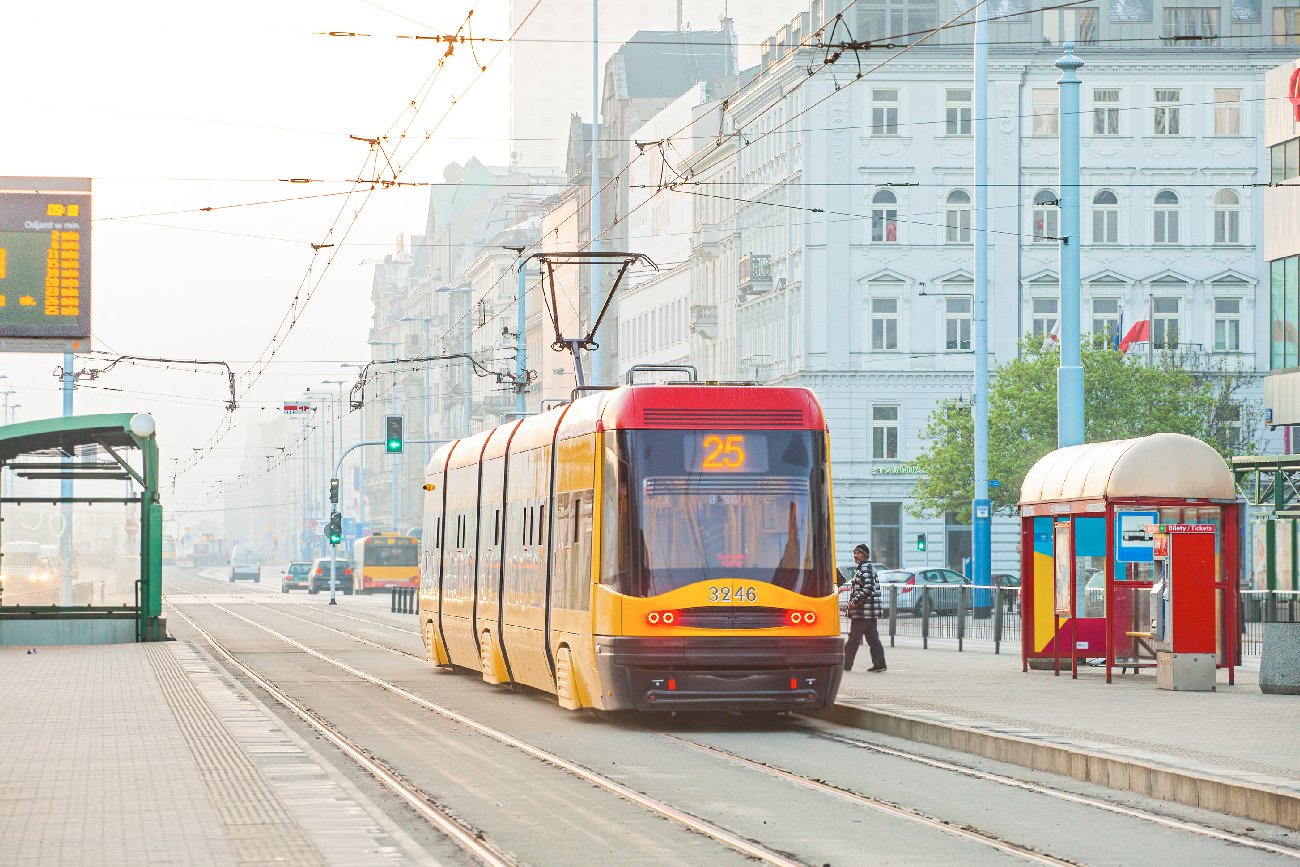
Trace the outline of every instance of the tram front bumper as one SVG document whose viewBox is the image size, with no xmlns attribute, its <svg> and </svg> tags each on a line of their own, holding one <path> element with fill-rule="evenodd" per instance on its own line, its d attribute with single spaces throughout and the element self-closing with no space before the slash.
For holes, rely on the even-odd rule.
<svg viewBox="0 0 1300 867">
<path fill-rule="evenodd" d="M 814 710 L 833 705 L 842 674 L 844 646 L 842 636 L 780 637 L 744 636 L 658 637 L 596 637 L 597 659 L 605 709 L 636 709 L 646 711 L 724 711 L 750 709 L 774 711 Z"/>
</svg>

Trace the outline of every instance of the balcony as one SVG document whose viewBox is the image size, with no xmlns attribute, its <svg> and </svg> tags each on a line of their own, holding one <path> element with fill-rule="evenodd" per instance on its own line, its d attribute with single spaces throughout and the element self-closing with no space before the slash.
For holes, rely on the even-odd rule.
<svg viewBox="0 0 1300 867">
<path fill-rule="evenodd" d="M 770 291 L 773 285 L 771 255 L 748 254 L 740 258 L 738 265 L 739 276 L 738 285 L 738 291 L 743 296 L 760 294 Z"/>
<path fill-rule="evenodd" d="M 690 307 L 690 332 L 709 340 L 715 339 L 717 335 L 718 315 L 716 306 L 696 304 Z"/>
</svg>

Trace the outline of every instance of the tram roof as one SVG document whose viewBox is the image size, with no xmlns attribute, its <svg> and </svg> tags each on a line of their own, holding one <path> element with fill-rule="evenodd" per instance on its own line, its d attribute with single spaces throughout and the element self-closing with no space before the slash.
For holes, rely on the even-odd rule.
<svg viewBox="0 0 1300 867">
<path fill-rule="evenodd" d="M 825 430 L 826 422 L 820 402 L 809 388 L 793 387 L 692 384 L 678 385 L 635 385 L 606 392 L 601 419 L 603 427 L 619 429 L 658 428 L 786 429 Z"/>
<path fill-rule="evenodd" d="M 1021 487 L 1020 504 L 1089 499 L 1129 497 L 1154 497 L 1184 499 L 1235 500 L 1236 494 L 1232 472 L 1220 454 L 1201 440 L 1178 433 L 1158 433 L 1146 437 L 1080 445 L 1058 449 L 1041 458 L 1028 472 Z"/>
</svg>

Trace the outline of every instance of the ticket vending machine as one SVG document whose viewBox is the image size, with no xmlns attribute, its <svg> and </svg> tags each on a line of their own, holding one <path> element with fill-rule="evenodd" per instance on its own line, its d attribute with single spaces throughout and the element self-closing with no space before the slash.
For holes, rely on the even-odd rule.
<svg viewBox="0 0 1300 867">
<path fill-rule="evenodd" d="M 1150 592 L 1152 641 L 1157 661 L 1157 689 L 1210 692 L 1216 688 L 1216 597 L 1215 593 L 1216 535 L 1214 524 L 1157 524 L 1146 527 L 1154 539 L 1155 580 Z"/>
</svg>

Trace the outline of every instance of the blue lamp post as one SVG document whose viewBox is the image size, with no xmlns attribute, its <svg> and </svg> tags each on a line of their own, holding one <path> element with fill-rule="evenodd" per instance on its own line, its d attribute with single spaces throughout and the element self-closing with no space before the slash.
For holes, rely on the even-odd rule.
<svg viewBox="0 0 1300 867">
<path fill-rule="evenodd" d="M 1060 359 L 1058 373 L 1058 448 L 1084 443 L 1084 375 L 1081 363 L 1080 269 L 1081 265 L 1080 198 L 1080 132 L 1079 128 L 1080 80 L 1076 71 L 1085 64 L 1074 53 L 1074 43 L 1068 42 L 1063 45 L 1065 53 L 1054 65 L 1062 72 L 1058 80 L 1060 116 L 1060 208 L 1062 240 L 1060 244 Z"/>
</svg>

